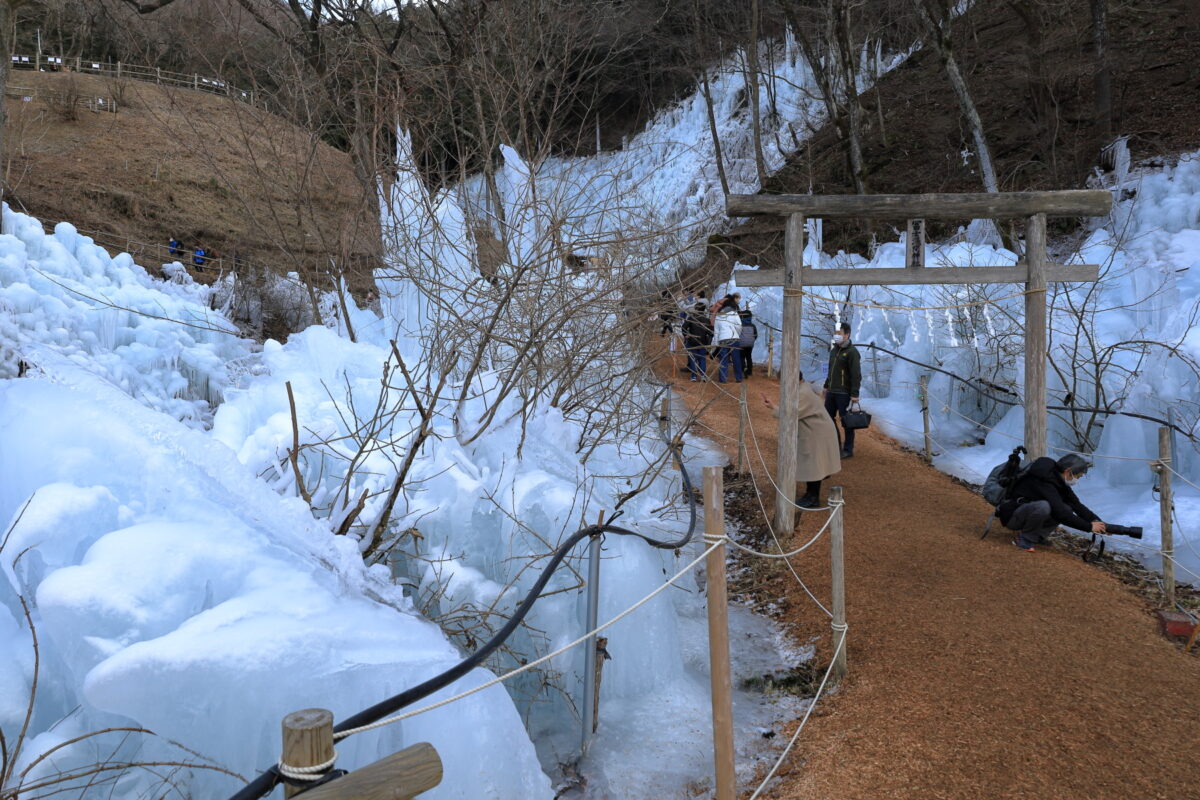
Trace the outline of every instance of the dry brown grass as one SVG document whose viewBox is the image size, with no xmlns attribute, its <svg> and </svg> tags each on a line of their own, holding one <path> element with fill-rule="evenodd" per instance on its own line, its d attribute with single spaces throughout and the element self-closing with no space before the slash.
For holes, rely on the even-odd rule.
<svg viewBox="0 0 1200 800">
<path fill-rule="evenodd" d="M 272 114 L 210 94 L 124 80 L 118 93 L 123 101 L 118 114 L 98 114 L 81 109 L 77 121 L 63 121 L 52 113 L 42 114 L 36 131 L 22 130 L 22 148 L 10 154 L 8 199 L 17 210 L 23 207 L 49 225 L 65 219 L 80 228 L 153 244 L 165 243 L 173 234 L 188 247 L 202 246 L 211 252 L 288 271 L 324 270 L 347 249 L 358 273 L 351 283 L 361 290 L 369 283 L 369 271 L 378 256 L 378 219 L 366 208 L 348 155 L 324 144 Z M 72 81 L 82 95 L 113 97 L 115 80 L 58 73 L 13 72 L 9 84 L 58 90 Z M 36 116 L 40 102 L 24 103 L 18 119 Z M 13 120 L 5 132 L 15 137 Z"/>
</svg>

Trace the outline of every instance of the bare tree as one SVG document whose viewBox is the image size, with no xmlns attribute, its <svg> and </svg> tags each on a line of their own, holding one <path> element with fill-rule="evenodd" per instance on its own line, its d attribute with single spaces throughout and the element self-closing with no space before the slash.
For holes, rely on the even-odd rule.
<svg viewBox="0 0 1200 800">
<path fill-rule="evenodd" d="M 952 6 L 944 0 L 912 0 L 914 8 L 926 31 L 942 63 L 972 137 L 980 170 L 984 191 L 991 193 L 999 191 L 998 181 L 982 120 L 978 112 L 969 89 L 955 57 L 950 29 L 952 20 Z"/>
</svg>

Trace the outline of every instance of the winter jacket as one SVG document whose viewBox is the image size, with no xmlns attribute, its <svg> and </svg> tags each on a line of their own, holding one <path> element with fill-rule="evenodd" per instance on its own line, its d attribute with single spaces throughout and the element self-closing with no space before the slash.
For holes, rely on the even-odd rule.
<svg viewBox="0 0 1200 800">
<path fill-rule="evenodd" d="M 740 318 L 737 312 L 727 308 L 716 315 L 714 336 L 715 342 L 722 343 L 732 341 L 736 342 L 740 337 L 742 327 Z"/>
<path fill-rule="evenodd" d="M 851 343 L 844 347 L 834 344 L 830 350 L 828 369 L 828 374 L 823 387 L 832 393 L 846 393 L 853 397 L 859 397 L 861 382 L 861 359 L 857 348 Z"/>
<path fill-rule="evenodd" d="M 998 507 L 997 512 L 1000 521 L 1006 525 L 1017 507 L 1024 503 L 1044 500 L 1049 502 L 1053 519 L 1060 524 L 1085 532 L 1091 532 L 1091 522 L 1101 518 L 1083 504 L 1063 479 L 1054 459 L 1042 457 L 1037 459 L 1021 473 L 1009 494 L 1009 498 Z"/>
<path fill-rule="evenodd" d="M 750 316 L 741 317 L 741 328 L 737 345 L 740 348 L 748 348 L 753 346 L 757 338 L 757 329 Z"/>
<path fill-rule="evenodd" d="M 702 311 L 691 311 L 686 314 L 682 329 L 685 347 L 690 348 L 707 347 L 712 343 L 713 331 L 708 322 L 707 313 Z"/>
<path fill-rule="evenodd" d="M 809 382 L 800 380 L 799 398 L 796 482 L 820 481 L 840 471 L 841 466 L 838 436 L 833 420 L 826 411 L 823 402 Z M 780 416 L 777 408 L 775 416 Z"/>
</svg>

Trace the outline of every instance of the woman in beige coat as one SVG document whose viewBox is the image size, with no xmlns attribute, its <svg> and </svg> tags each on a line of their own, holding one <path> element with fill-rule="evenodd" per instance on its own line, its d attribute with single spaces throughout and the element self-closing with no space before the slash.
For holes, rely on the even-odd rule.
<svg viewBox="0 0 1200 800">
<path fill-rule="evenodd" d="M 817 508 L 820 504 L 820 488 L 823 480 L 841 470 L 837 431 L 832 420 L 825 409 L 821 398 L 801 374 L 799 380 L 799 398 L 796 481 L 798 490 L 801 483 L 805 483 L 805 493 L 796 503 L 802 508 Z M 779 410 L 765 394 L 759 393 L 762 401 L 778 418 Z"/>
</svg>

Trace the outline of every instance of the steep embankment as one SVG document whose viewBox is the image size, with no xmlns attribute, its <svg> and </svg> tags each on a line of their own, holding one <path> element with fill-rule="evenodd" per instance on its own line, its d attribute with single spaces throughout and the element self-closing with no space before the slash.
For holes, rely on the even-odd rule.
<svg viewBox="0 0 1200 800">
<path fill-rule="evenodd" d="M 324 269 L 348 252 L 354 264 L 369 266 L 379 249 L 378 223 L 374 213 L 366 213 L 349 157 L 271 113 L 216 95 L 140 82 L 73 74 L 13 71 L 8 86 L 50 92 L 60 98 L 67 92 L 117 99 L 118 113 L 95 113 L 79 107 L 75 119 L 66 119 L 60 103 L 31 91 L 29 102 L 11 88 L 6 138 L 9 190 L 6 198 L 16 209 L 25 209 L 48 224 L 68 219 L 81 230 L 107 234 L 98 241 L 110 250 L 129 248 L 150 268 L 167 255 L 156 249 L 174 235 L 188 248 L 201 247 L 226 257 L 291 270 Z M 142 255 L 137 243 L 151 245 Z"/>
</svg>

